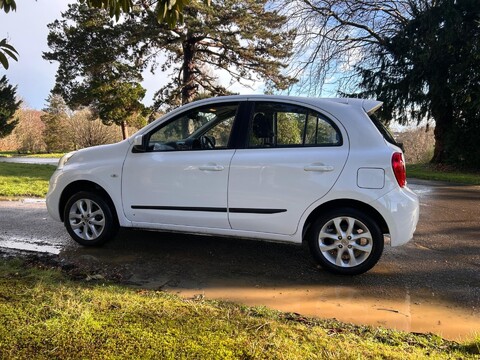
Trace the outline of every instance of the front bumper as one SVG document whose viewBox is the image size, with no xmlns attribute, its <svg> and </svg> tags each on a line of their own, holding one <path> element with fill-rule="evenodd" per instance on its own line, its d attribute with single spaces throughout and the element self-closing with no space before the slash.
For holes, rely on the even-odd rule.
<svg viewBox="0 0 480 360">
<path fill-rule="evenodd" d="M 61 170 L 56 170 L 50 179 L 48 192 L 46 196 L 46 203 L 47 209 L 49 214 L 54 220 L 61 221 L 61 217 L 59 211 L 60 199 L 63 189 L 58 189 L 58 179 L 62 172 Z"/>
</svg>

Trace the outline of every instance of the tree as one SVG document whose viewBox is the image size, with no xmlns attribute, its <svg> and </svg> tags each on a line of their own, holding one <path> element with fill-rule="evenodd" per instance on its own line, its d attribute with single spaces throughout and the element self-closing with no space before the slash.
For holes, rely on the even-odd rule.
<svg viewBox="0 0 480 360">
<path fill-rule="evenodd" d="M 46 146 L 48 152 L 60 152 L 69 150 L 70 146 L 70 142 L 66 133 L 66 128 L 68 124 L 69 117 L 68 112 L 69 110 L 62 97 L 56 94 L 50 94 L 47 100 L 48 102 L 47 106 L 43 111 L 46 113 L 41 116 L 41 119 L 45 125 L 44 132 L 44 139 Z"/>
<path fill-rule="evenodd" d="M 21 102 L 16 100 L 16 91 L 17 87 L 9 84 L 7 79 L 5 75 L 0 78 L 0 138 L 9 135 L 13 130 L 18 123 L 18 119 L 13 119 L 15 112 L 19 109 Z"/>
<path fill-rule="evenodd" d="M 37 153 L 46 151 L 46 148 L 43 136 L 45 125 L 41 119 L 42 112 L 37 110 L 27 109 L 20 109 L 17 113 L 19 122 L 12 133 L 16 144 L 16 151 L 19 153 Z"/>
<path fill-rule="evenodd" d="M 162 71 L 172 70 L 172 80 L 156 94 L 156 108 L 162 104 L 176 106 L 190 102 L 200 93 L 212 95 L 222 95 L 228 93 L 227 89 L 219 85 L 217 79 L 211 72 L 220 70 L 232 77 L 236 81 L 252 81 L 261 79 L 270 83 L 277 88 L 283 89 L 292 83 L 293 79 L 282 74 L 291 51 L 294 33 L 282 31 L 288 17 L 279 15 L 278 11 L 268 9 L 266 0 L 220 1 L 211 1 L 210 7 L 201 2 L 192 2 L 183 8 L 184 22 L 172 28 L 157 22 L 158 9 L 144 1 L 141 10 L 121 25 L 125 30 L 122 32 L 132 34 L 129 41 L 136 42 L 135 51 L 139 63 L 157 65 L 155 62 L 157 53 L 166 53 L 166 59 L 161 66 Z"/>
<path fill-rule="evenodd" d="M 183 22 L 183 8 L 191 2 L 191 0 L 157 0 L 155 6 L 157 19 L 159 23 L 165 23 L 171 27 L 173 27 L 177 24 Z M 121 13 L 128 13 L 132 12 L 134 5 L 133 0 L 80 0 L 81 3 L 86 3 L 91 8 L 103 8 L 109 11 L 110 16 L 119 19 Z M 204 0 L 204 4 L 210 5 L 210 0 Z M 148 6 L 146 2 L 141 2 L 141 6 Z"/>
<path fill-rule="evenodd" d="M 112 143 L 119 141 L 120 134 L 111 127 L 106 125 L 91 112 L 89 108 L 84 108 L 84 109 L 77 111 L 70 117 L 65 134 L 69 139 L 74 149 L 82 148 Z"/>
<path fill-rule="evenodd" d="M 191 0 L 158 0 L 156 5 L 157 11 L 157 18 L 159 22 L 165 23 L 172 27 L 177 23 L 183 21 L 183 7 Z M 122 12 L 128 13 L 132 10 L 133 6 L 132 0 L 80 0 L 80 3 L 84 3 L 90 8 L 103 8 L 107 10 L 112 18 L 115 16 L 117 20 L 118 20 Z M 7 56 L 18 62 L 18 53 L 14 47 L 7 43 L 7 39 L 0 39 L 0 64 L 6 69 L 8 69 L 9 65 Z M 16 11 L 16 5 L 15 0 L 0 0 L 0 10 L 4 10 L 5 14 L 11 11 L 11 10 Z M 210 0 L 203 0 L 209 5 Z"/>
<path fill-rule="evenodd" d="M 45 59 L 60 62 L 56 77 L 56 83 L 53 92 L 61 95 L 72 109 L 89 106 L 94 110 L 105 124 L 116 124 L 122 127 L 122 134 L 125 139 L 128 135 L 127 128 L 128 123 L 145 122 L 145 108 L 141 101 L 146 93 L 139 83 L 142 79 L 140 67 L 135 63 L 126 44 L 127 40 L 120 27 L 114 26 L 107 13 L 97 9 L 89 9 L 85 6 L 74 4 L 63 14 L 63 20 L 57 20 L 48 25 L 50 32 L 48 36 L 48 44 L 52 51 L 43 54 Z"/>
<path fill-rule="evenodd" d="M 464 0 L 456 1 L 444 0 L 435 2 L 433 6 L 422 9 L 390 38 L 386 44 L 378 47 L 374 53 L 375 68 L 366 68 L 361 65 L 357 66 L 362 78 L 360 85 L 370 95 L 375 95 L 386 101 L 399 118 L 406 122 L 410 117 L 419 120 L 431 116 L 435 121 L 435 148 L 433 158 L 434 163 L 452 162 L 458 165 L 463 165 L 480 167 L 480 152 L 476 145 L 479 134 L 478 129 L 480 102 L 480 25 L 480 9 L 478 1 Z M 470 139 L 475 139 L 473 144 Z"/>
<path fill-rule="evenodd" d="M 384 113 L 389 113 L 401 122 L 431 118 L 435 121 L 435 148 L 433 162 L 438 163 L 465 159 L 465 154 L 458 156 L 458 146 L 449 137 L 467 123 L 471 124 L 478 123 L 479 94 L 480 85 L 479 76 L 479 0 L 422 0 L 402 1 L 380 0 L 373 2 L 362 2 L 350 0 L 298 0 L 293 5 L 305 28 L 309 27 L 309 33 L 302 38 L 304 49 L 311 49 L 310 56 L 301 58 L 304 62 L 299 70 L 324 79 L 330 74 L 343 70 L 343 92 L 365 96 L 374 96 L 385 102 Z M 317 35 L 318 42 L 312 43 L 313 33 Z M 463 131 L 464 141 L 469 138 L 468 132 Z"/>
</svg>

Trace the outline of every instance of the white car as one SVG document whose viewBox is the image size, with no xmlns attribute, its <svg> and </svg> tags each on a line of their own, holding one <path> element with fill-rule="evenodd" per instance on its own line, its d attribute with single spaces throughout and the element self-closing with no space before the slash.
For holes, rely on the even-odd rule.
<svg viewBox="0 0 480 360">
<path fill-rule="evenodd" d="M 217 97 L 182 106 L 148 125 L 127 140 L 114 144 L 87 148 L 64 155 L 51 179 L 47 200 L 48 211 L 55 220 L 62 221 L 73 239 L 83 245 L 100 245 L 114 237 L 119 227 L 128 227 L 237 237 L 300 244 L 307 242 L 314 257 L 324 269 L 339 274 L 359 274 L 373 268 L 383 252 L 385 235 L 393 246 L 403 245 L 412 238 L 419 216 L 418 198 L 406 185 L 406 172 L 402 151 L 383 126 L 369 116 L 383 103 L 373 100 L 351 99 L 326 99 L 255 95 Z"/>
</svg>

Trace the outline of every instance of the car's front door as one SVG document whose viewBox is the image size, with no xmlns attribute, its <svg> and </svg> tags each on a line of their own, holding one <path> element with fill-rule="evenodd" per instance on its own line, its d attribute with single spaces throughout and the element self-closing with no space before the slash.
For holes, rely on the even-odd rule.
<svg viewBox="0 0 480 360">
<path fill-rule="evenodd" d="M 126 217 L 137 226 L 154 227 L 159 225 L 185 226 L 215 228 L 230 228 L 227 213 L 227 194 L 229 167 L 235 150 L 229 148 L 229 139 L 239 104 L 229 104 L 212 105 L 187 111 L 146 134 L 145 145 L 145 152 L 129 152 L 124 163 L 122 178 L 122 194 L 123 206 Z"/>
<path fill-rule="evenodd" d="M 231 162 L 228 197 L 229 218 L 232 229 L 239 230 L 290 235 L 296 233 L 299 220 L 305 210 L 313 203 L 327 194 L 338 178 L 345 164 L 348 154 L 348 140 L 341 126 L 319 112 L 296 105 L 278 102 L 256 102 L 253 109 L 248 132 L 246 148 L 237 150 Z"/>
</svg>

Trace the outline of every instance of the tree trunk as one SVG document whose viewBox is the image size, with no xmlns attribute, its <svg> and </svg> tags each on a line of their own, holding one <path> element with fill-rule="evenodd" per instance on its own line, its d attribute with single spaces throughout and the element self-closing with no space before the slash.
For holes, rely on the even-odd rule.
<svg viewBox="0 0 480 360">
<path fill-rule="evenodd" d="M 432 115 L 436 123 L 434 132 L 435 144 L 434 153 L 431 162 L 437 164 L 445 163 L 448 158 L 448 152 L 447 137 L 453 126 L 453 109 L 451 95 L 446 86 L 443 90 L 444 96 L 438 98 L 438 100 L 434 98 L 431 103 Z"/>
<path fill-rule="evenodd" d="M 128 130 L 127 126 L 126 121 L 122 121 L 121 124 L 122 136 L 124 140 L 128 138 Z"/>
<path fill-rule="evenodd" d="M 439 164 L 444 162 L 446 158 L 445 151 L 446 153 L 445 144 L 445 132 L 444 127 L 443 125 L 439 125 L 439 123 L 436 119 L 436 124 L 434 132 L 435 144 L 433 156 L 430 162 L 435 164 Z"/>
<path fill-rule="evenodd" d="M 182 74 L 183 74 L 181 87 L 182 89 L 182 105 L 193 101 L 197 92 L 197 88 L 194 82 L 195 58 L 195 47 L 196 43 L 189 32 L 187 32 L 186 39 L 182 44 L 183 50 L 183 57 L 184 59 L 182 67 Z"/>
</svg>

